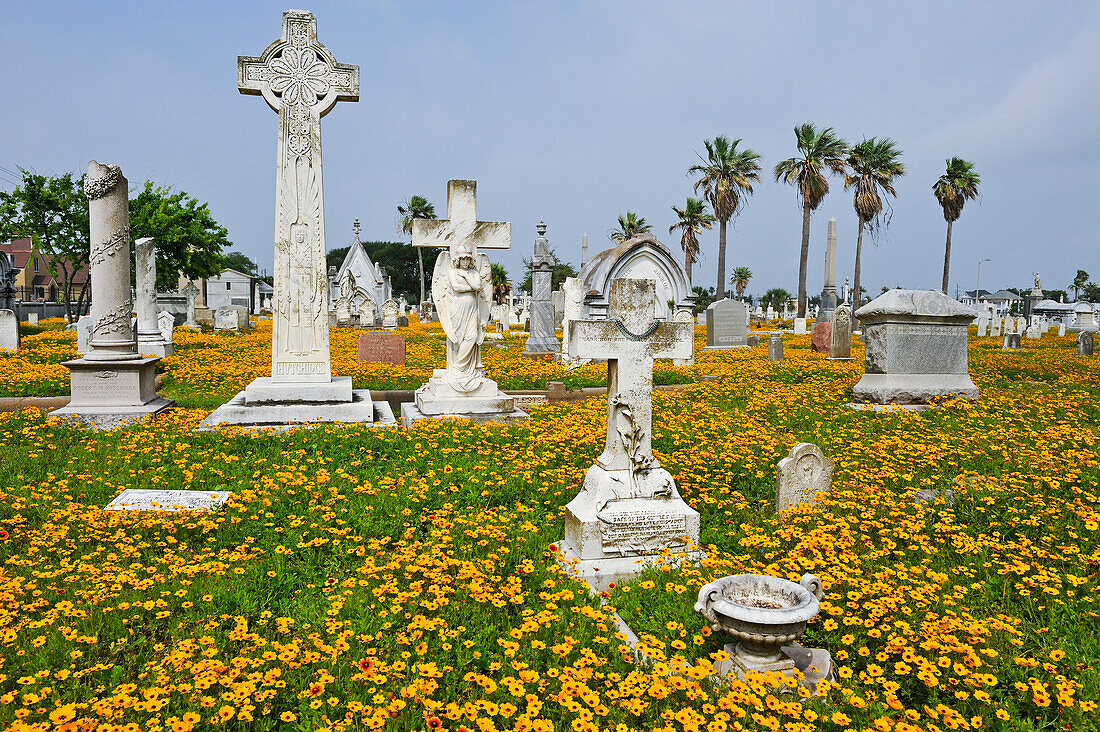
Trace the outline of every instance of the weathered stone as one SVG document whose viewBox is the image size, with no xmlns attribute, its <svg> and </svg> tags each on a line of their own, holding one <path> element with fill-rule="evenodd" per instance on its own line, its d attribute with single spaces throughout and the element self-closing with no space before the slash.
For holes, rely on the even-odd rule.
<svg viewBox="0 0 1100 732">
<path fill-rule="evenodd" d="M 143 489 L 126 489 L 104 507 L 103 511 L 161 511 L 168 512 L 191 511 L 211 511 L 223 505 L 233 494 L 229 491 L 165 490 Z"/>
<path fill-rule="evenodd" d="M 845 303 L 835 308 L 833 312 L 830 327 L 829 354 L 831 359 L 840 360 L 851 360 L 851 307 Z"/>
<path fill-rule="evenodd" d="M 389 330 L 394 329 L 398 327 L 399 307 L 398 302 L 392 299 L 388 299 L 381 305 L 382 315 L 382 327 Z"/>
<path fill-rule="evenodd" d="M 27 318 L 28 325 L 35 326 L 39 325 L 39 314 L 35 312 L 30 312 L 32 313 L 28 313 Z"/>
<path fill-rule="evenodd" d="M 397 365 L 406 365 L 406 345 L 404 335 L 397 333 L 386 333 L 374 331 L 362 334 L 359 338 L 357 356 L 359 362 L 372 362 Z"/>
<path fill-rule="evenodd" d="M 865 338 L 865 373 L 853 390 L 854 402 L 862 404 L 928 405 L 949 397 L 959 397 L 974 400 L 978 399 L 978 389 L 968 375 L 967 352 L 967 327 L 975 316 L 975 312 L 938 291 L 890 290 L 863 307 L 854 315 L 863 323 Z"/>
<path fill-rule="evenodd" d="M 671 322 L 678 311 L 692 311 L 695 296 L 689 285 L 681 260 L 651 234 L 641 234 L 595 254 L 582 268 L 578 276 L 586 295 L 584 318 L 605 318 L 608 311 L 610 289 L 615 279 L 653 279 L 656 284 L 657 295 L 654 305 L 654 317 Z"/>
<path fill-rule="evenodd" d="M 1003 346 L 1002 350 L 1012 350 L 1021 348 L 1021 335 L 1018 333 L 1011 332 L 1013 333 L 1006 333 L 1004 336 Z"/>
<path fill-rule="evenodd" d="M 712 303 L 706 310 L 707 349 L 743 348 L 748 346 L 747 337 L 749 326 L 748 308 L 746 304 L 738 300 L 728 298 Z"/>
<path fill-rule="evenodd" d="M 150 237 L 143 237 L 134 243 L 135 259 L 135 275 L 137 300 L 136 304 L 137 322 L 137 349 L 141 354 L 162 357 L 174 355 L 170 339 L 166 342 L 161 333 L 156 313 L 156 264 L 154 240 Z"/>
<path fill-rule="evenodd" d="M 541 220 L 537 226 L 538 236 L 535 240 L 533 256 L 530 263 L 532 272 L 531 323 L 529 327 L 530 335 L 525 343 L 524 354 L 546 354 L 558 352 L 560 347 L 555 334 L 555 313 L 551 294 L 552 272 L 554 260 L 545 234 L 547 227 Z"/>
<path fill-rule="evenodd" d="M 174 355 L 174 339 L 175 317 L 173 313 L 165 311 L 161 311 L 157 316 L 158 329 L 164 346 L 164 355 L 169 356 Z"/>
<path fill-rule="evenodd" d="M 1082 331 L 1078 333 L 1076 341 L 1078 356 L 1092 356 L 1094 353 L 1094 334 L 1090 331 Z"/>
<path fill-rule="evenodd" d="M 89 345 L 92 325 L 94 321 L 92 316 L 88 314 L 77 319 L 75 330 L 77 334 L 77 350 L 80 355 L 85 355 L 89 350 Z"/>
<path fill-rule="evenodd" d="M 406 315 L 402 315 L 397 318 L 397 325 L 399 328 L 408 327 L 410 323 L 409 319 Z"/>
<path fill-rule="evenodd" d="M 826 354 L 830 354 L 831 332 L 831 323 L 827 322 L 815 323 L 811 336 L 812 349 L 816 352 Z"/>
<path fill-rule="evenodd" d="M 1002 318 L 998 316 L 993 318 L 989 335 L 992 337 L 1000 337 L 1002 330 Z"/>
<path fill-rule="evenodd" d="M 755 334 L 750 334 L 746 336 L 746 342 L 749 348 L 754 347 L 760 343 L 760 336 Z"/>
<path fill-rule="evenodd" d="M 824 321 L 831 321 L 833 311 L 837 308 L 836 268 L 837 222 L 835 218 L 831 218 L 828 223 L 827 230 L 827 242 L 824 271 L 824 284 L 820 299 L 821 303 L 817 319 Z"/>
<path fill-rule="evenodd" d="M 799 443 L 792 448 L 788 456 L 779 461 L 777 466 L 776 483 L 777 488 L 776 511 L 780 514 L 790 508 L 812 501 L 817 494 L 827 492 L 831 489 L 834 464 L 817 446 L 809 443 Z"/>
<path fill-rule="evenodd" d="M 777 333 L 770 336 L 768 343 L 768 357 L 770 361 L 777 361 L 784 360 L 783 343 L 781 335 Z"/>
<path fill-rule="evenodd" d="M 0 310 L 0 350 L 6 350 L 15 351 L 19 349 L 20 343 L 19 323 L 18 318 L 13 310 Z"/>
<path fill-rule="evenodd" d="M 231 305 L 217 308 L 213 313 L 215 330 L 231 330 L 237 332 L 242 332 L 248 329 L 249 325 L 247 308 L 240 306 L 235 306 Z"/>
<path fill-rule="evenodd" d="M 795 335 L 807 334 L 807 318 L 799 318 L 795 317 L 793 325 L 793 331 Z"/>
</svg>

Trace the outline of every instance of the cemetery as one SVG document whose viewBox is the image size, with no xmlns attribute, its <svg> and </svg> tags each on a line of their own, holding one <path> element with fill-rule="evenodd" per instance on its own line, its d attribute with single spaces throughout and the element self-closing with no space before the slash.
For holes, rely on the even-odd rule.
<svg viewBox="0 0 1100 732">
<path fill-rule="evenodd" d="M 439 171 L 432 185 L 447 198 L 439 213 L 417 195 L 398 207 L 409 258 L 374 262 L 355 218 L 352 246 L 336 252 L 326 236 L 320 129 L 367 95 L 368 79 L 322 44 L 312 12 L 286 10 L 279 35 L 259 55 L 238 57 L 236 91 L 265 100 L 276 153 L 271 277 L 239 272 L 249 297 L 231 298 L 233 282 L 169 271 L 177 311 L 161 307 L 170 237 L 147 235 L 122 166 L 93 159 L 75 187 L 85 205 L 87 308 L 58 317 L 15 300 L 9 255 L 0 256 L 0 728 L 113 732 L 214 730 L 450 730 L 468 732 L 814 730 L 1100 730 L 1100 373 L 1092 302 L 1045 297 L 1036 273 L 1029 300 L 948 294 L 951 228 L 974 189 L 933 187 L 948 228 L 942 290 L 889 287 L 864 298 L 858 252 L 865 224 L 883 225 L 859 188 L 855 287 L 838 286 L 838 219 L 826 223 L 822 293 L 810 304 L 805 279 L 813 185 L 798 189 L 804 220 L 798 296 L 778 288 L 754 304 L 743 292 L 754 273 L 740 265 L 724 291 L 727 220 L 741 210 L 706 168 L 695 187 L 724 219 L 693 198 L 679 210 L 684 261 L 631 211 L 590 258 L 585 233 L 579 269 L 558 260 L 555 231 L 542 219 L 524 230 L 485 212 L 511 191 Z M 719 288 L 693 287 L 691 238 L 720 222 Z M 835 140 L 846 188 L 860 185 L 860 149 L 895 155 L 892 144 Z M 517 294 L 499 262 L 522 241 L 530 287 Z M 803 184 L 795 158 L 775 166 L 776 183 Z M 890 195 L 900 164 L 873 185 Z M 723 136 L 706 142 L 708 154 L 732 148 Z M 965 184 L 970 162 L 955 158 L 954 175 Z M 748 168 L 741 193 L 760 178 Z M 832 132 L 799 126 L 801 136 Z"/>
</svg>

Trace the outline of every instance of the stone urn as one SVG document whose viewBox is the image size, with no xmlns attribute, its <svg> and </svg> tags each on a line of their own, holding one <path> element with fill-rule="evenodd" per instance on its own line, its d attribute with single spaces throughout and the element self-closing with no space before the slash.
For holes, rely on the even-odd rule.
<svg viewBox="0 0 1100 732">
<path fill-rule="evenodd" d="M 809 621 L 820 613 L 821 582 L 814 576 L 806 573 L 798 584 L 780 578 L 755 574 L 741 574 L 721 578 L 705 585 L 700 589 L 695 609 L 707 620 L 714 631 L 726 633 L 739 640 L 734 647 L 732 643 L 726 647 L 740 671 L 791 672 L 796 666 L 795 660 L 780 647 L 796 642 L 804 632 Z"/>
</svg>

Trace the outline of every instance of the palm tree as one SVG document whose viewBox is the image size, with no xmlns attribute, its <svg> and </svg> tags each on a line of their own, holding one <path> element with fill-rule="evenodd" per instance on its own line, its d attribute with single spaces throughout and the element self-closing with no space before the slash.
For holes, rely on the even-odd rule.
<svg viewBox="0 0 1100 732">
<path fill-rule="evenodd" d="M 436 214 L 433 205 L 425 198 L 415 194 L 397 207 L 398 214 L 402 217 L 400 227 L 401 231 L 411 236 L 413 228 L 413 220 L 418 219 L 436 219 Z M 423 261 L 423 248 L 417 247 L 417 251 L 420 281 L 420 303 L 425 302 L 425 277 Z"/>
<path fill-rule="evenodd" d="M 639 216 L 634 212 L 628 211 L 624 214 L 620 214 L 618 217 L 619 228 L 612 230 L 609 234 L 610 239 L 616 243 L 620 243 L 636 237 L 641 234 L 652 232 L 652 227 L 644 217 Z"/>
<path fill-rule="evenodd" d="M 977 198 L 981 181 L 979 174 L 975 170 L 972 162 L 957 157 L 953 157 L 946 161 L 946 172 L 933 184 L 933 193 L 943 209 L 943 214 L 947 224 L 942 291 L 946 295 L 948 291 L 952 228 L 954 221 L 960 217 L 966 200 Z"/>
<path fill-rule="evenodd" d="M 494 303 L 498 304 L 502 304 L 507 296 L 511 294 L 512 288 L 508 281 L 508 275 L 505 267 L 499 263 L 490 263 L 490 269 L 493 292 L 492 298 Z"/>
<path fill-rule="evenodd" d="M 704 229 L 710 230 L 717 219 L 706 210 L 706 203 L 700 199 L 688 197 L 684 208 L 680 209 L 673 204 L 672 208 L 680 220 L 669 227 L 669 234 L 678 228 L 682 229 L 681 244 L 685 253 L 685 269 L 689 286 L 692 281 L 692 266 L 698 259 L 698 255 L 700 250 L 698 236 Z"/>
<path fill-rule="evenodd" d="M 1087 271 L 1078 269 L 1075 277 L 1071 286 L 1074 291 L 1074 300 L 1076 301 L 1079 297 L 1079 293 L 1080 289 L 1084 288 L 1090 277 Z"/>
<path fill-rule="evenodd" d="M 830 128 L 819 129 L 812 123 L 807 122 L 794 128 L 797 147 L 802 155 L 783 160 L 774 167 L 775 180 L 785 182 L 795 187 L 803 210 L 803 220 L 797 307 L 796 317 L 804 318 L 806 314 L 806 275 L 808 255 L 811 213 L 819 207 L 829 189 L 826 173 L 844 174 L 848 144 Z"/>
<path fill-rule="evenodd" d="M 858 309 L 861 290 L 861 259 L 862 239 L 865 226 L 878 218 L 883 209 L 882 191 L 896 198 L 896 191 L 893 186 L 893 179 L 905 174 L 905 167 L 900 161 L 901 152 L 893 139 L 872 137 L 853 146 L 849 153 L 847 163 L 851 170 L 845 176 L 844 189 L 854 188 L 854 206 L 859 222 L 852 291 L 855 295 L 853 301 L 853 308 Z"/>
<path fill-rule="evenodd" d="M 740 266 L 734 268 L 730 282 L 734 287 L 738 298 L 742 297 L 743 293 L 754 274 L 748 267 Z"/>
<path fill-rule="evenodd" d="M 724 298 L 726 293 L 725 270 L 727 235 L 727 222 L 738 213 L 746 201 L 747 196 L 753 193 L 752 183 L 761 181 L 758 174 L 761 155 L 750 149 L 737 150 L 742 139 L 736 139 L 731 143 L 726 136 L 717 136 L 713 141 L 704 140 L 707 157 L 699 156 L 703 164 L 692 165 L 688 174 L 697 173 L 701 175 L 694 185 L 695 192 L 702 190 L 705 198 L 709 201 L 720 224 L 716 295 L 718 299 Z"/>
</svg>

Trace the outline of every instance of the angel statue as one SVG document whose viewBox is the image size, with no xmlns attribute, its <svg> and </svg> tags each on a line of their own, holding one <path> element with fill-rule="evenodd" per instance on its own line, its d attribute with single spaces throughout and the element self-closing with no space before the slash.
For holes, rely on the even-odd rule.
<svg viewBox="0 0 1100 732">
<path fill-rule="evenodd" d="M 480 349 L 489 315 L 492 287 L 489 258 L 481 252 L 475 257 L 466 245 L 458 245 L 452 252 L 444 251 L 438 256 L 432 281 L 433 299 L 439 315 L 439 319 L 447 338 L 447 356 L 446 381 L 457 391 L 464 393 L 473 392 L 487 380 L 482 362 Z"/>
</svg>

